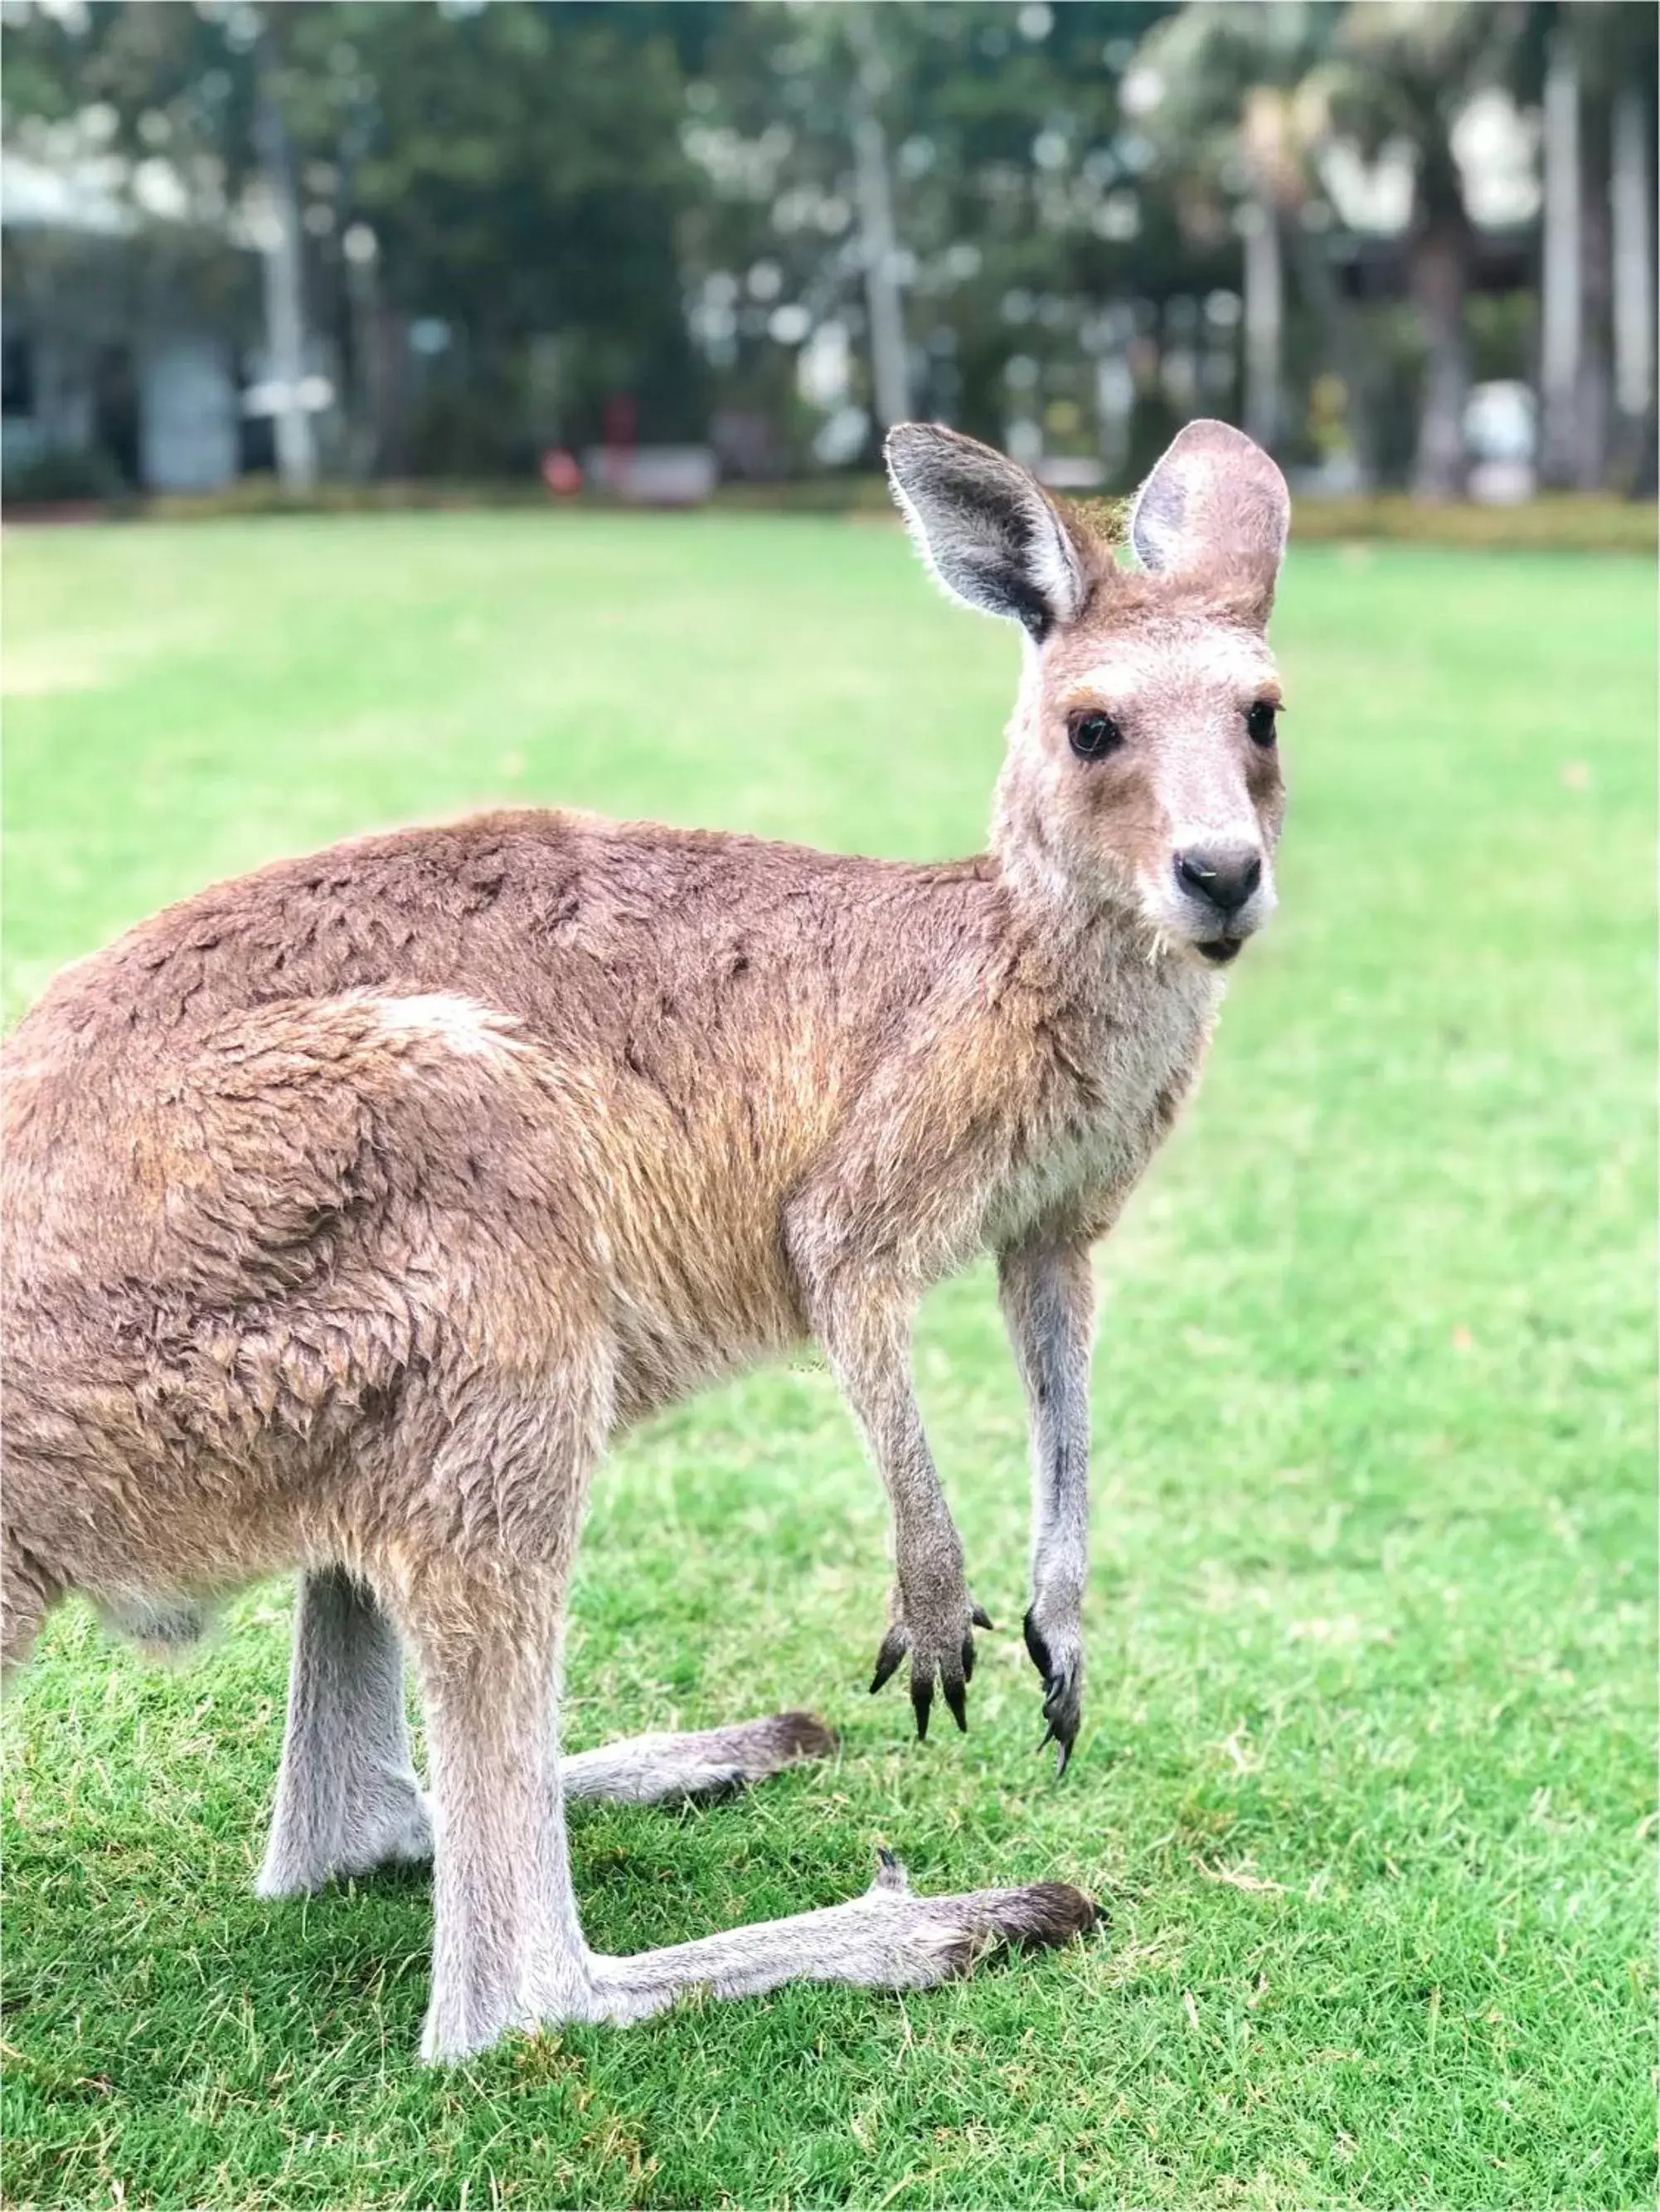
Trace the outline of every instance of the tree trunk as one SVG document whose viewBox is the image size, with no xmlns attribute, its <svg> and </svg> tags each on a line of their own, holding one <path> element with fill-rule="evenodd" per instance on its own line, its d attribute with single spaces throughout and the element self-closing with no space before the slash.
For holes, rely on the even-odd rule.
<svg viewBox="0 0 1660 2212">
<path fill-rule="evenodd" d="M 300 386 L 306 374 L 306 328 L 302 286 L 300 228 L 288 135 L 272 82 L 270 57 L 263 42 L 258 57 L 256 137 L 270 216 L 270 232 L 261 253 L 270 378 L 276 389 L 275 439 L 278 475 L 285 488 L 308 489 L 316 481 L 317 462 L 313 425 L 309 410 L 302 404 Z"/>
<path fill-rule="evenodd" d="M 875 104 L 884 75 L 872 25 L 862 10 L 854 9 L 849 18 L 850 36 L 857 59 L 852 100 L 852 133 L 866 301 L 869 327 L 873 398 L 879 427 L 884 429 L 911 417 L 910 370 L 903 308 L 896 269 L 897 258 L 887 137 Z"/>
<path fill-rule="evenodd" d="M 1560 31 L 1553 42 L 1545 82 L 1543 105 L 1544 168 L 1542 290 L 1540 477 L 1542 483 L 1560 486 L 1572 483 L 1576 468 L 1582 331 L 1579 94 L 1577 65 L 1569 36 Z"/>
<path fill-rule="evenodd" d="M 1265 196 L 1255 193 L 1242 208 L 1245 379 L 1244 428 L 1262 447 L 1272 452 L 1280 438 L 1282 421 L 1283 271 L 1280 228 L 1273 205 Z"/>
<path fill-rule="evenodd" d="M 1417 234 L 1409 246 L 1409 285 L 1424 328 L 1427 350 L 1412 483 L 1414 496 L 1431 501 L 1461 497 L 1466 487 L 1467 460 L 1464 420 L 1470 383 L 1465 316 L 1470 248 L 1469 228 L 1461 215 L 1450 215 Z"/>
<path fill-rule="evenodd" d="M 1608 473 L 1612 409 L 1611 368 L 1609 337 L 1612 288 L 1609 120 L 1609 103 L 1599 99 L 1582 105 L 1580 122 L 1581 187 L 1580 296 L 1582 326 L 1576 415 L 1574 483 L 1582 490 L 1601 489 Z"/>
<path fill-rule="evenodd" d="M 1655 306 L 1651 239 L 1652 206 L 1644 103 L 1636 88 L 1627 86 L 1616 94 L 1613 117 L 1610 185 L 1614 382 L 1618 424 L 1615 437 L 1615 470 L 1621 483 L 1636 490 L 1654 450 L 1654 338 Z"/>
</svg>

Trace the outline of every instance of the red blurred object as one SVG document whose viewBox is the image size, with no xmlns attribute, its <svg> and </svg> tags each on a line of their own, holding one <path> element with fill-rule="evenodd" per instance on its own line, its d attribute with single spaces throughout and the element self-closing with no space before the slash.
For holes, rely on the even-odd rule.
<svg viewBox="0 0 1660 2212">
<path fill-rule="evenodd" d="M 582 470 L 574 455 L 564 447 L 545 451 L 541 458 L 540 472 L 546 488 L 556 496 L 570 496 L 579 491 L 583 482 Z"/>
</svg>

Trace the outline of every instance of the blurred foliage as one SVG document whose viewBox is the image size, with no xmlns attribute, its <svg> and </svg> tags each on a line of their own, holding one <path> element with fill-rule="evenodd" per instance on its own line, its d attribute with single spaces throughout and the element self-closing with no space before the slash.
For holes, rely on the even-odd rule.
<svg viewBox="0 0 1660 2212">
<path fill-rule="evenodd" d="M 1153 150 L 1140 133 L 1124 131 L 1118 91 L 1142 33 L 1169 9 L 1137 0 L 1023 9 L 973 0 L 938 0 L 936 5 L 803 9 L 766 4 L 725 9 L 706 78 L 693 87 L 690 139 L 713 184 L 690 224 L 693 270 L 712 291 L 718 338 L 736 378 L 760 381 L 778 316 L 765 300 L 800 302 L 815 325 L 830 314 L 858 332 L 864 263 L 847 127 L 855 77 L 864 71 L 892 152 L 908 299 L 915 411 L 943 414 L 981 436 L 1001 438 L 1009 413 L 1009 363 L 1036 357 L 1052 372 L 1044 392 L 1092 413 L 1091 361 L 1124 335 L 1103 325 L 1102 302 L 1131 296 L 1154 305 L 1174 292 L 1228 282 L 1232 264 L 1224 238 L 1196 254 L 1167 197 L 1146 198 L 1136 185 Z M 744 291 L 728 301 L 724 276 L 742 271 Z"/>
<path fill-rule="evenodd" d="M 731 0 L 103 0 L 51 9 L 8 0 L 0 115 L 10 145 L 118 157 L 141 211 L 160 171 L 201 232 L 248 241 L 261 201 L 257 118 L 264 100 L 282 115 L 301 187 L 307 315 L 344 393 L 348 472 L 522 473 L 548 443 L 714 436 L 731 467 L 759 477 L 870 460 L 876 424 L 866 355 L 868 235 L 853 142 L 861 112 L 880 126 L 896 222 L 913 410 L 1063 456 L 1102 456 L 1114 480 L 1129 481 L 1189 413 L 1239 413 L 1240 234 L 1265 207 L 1286 259 L 1278 446 L 1290 465 L 1351 459 L 1357 477 L 1456 490 L 1463 480 L 1463 403 L 1473 376 L 1532 379 L 1536 343 L 1532 246 L 1516 240 L 1495 296 L 1454 150 L 1454 125 L 1477 94 L 1498 93 L 1535 116 L 1553 40 L 1569 42 L 1582 80 L 1591 204 L 1605 204 L 1607 112 L 1618 88 L 1641 89 L 1652 144 L 1657 10 L 1628 0 L 1572 7 L 1555 0 L 939 0 L 827 5 Z M 1407 159 L 1410 205 L 1404 239 L 1356 243 L 1332 205 L 1326 161 L 1337 142 L 1359 156 Z"/>
<path fill-rule="evenodd" d="M 130 497 L 130 489 L 111 458 L 98 447 L 82 449 L 48 447 L 17 461 L 7 455 L 3 479 L 5 501 L 33 505 L 65 506 L 94 503 L 100 507 Z"/>
<path fill-rule="evenodd" d="M 678 135 L 686 71 L 706 43 L 708 6 L 525 4 L 463 10 L 423 4 L 295 3 L 276 8 L 174 4 L 174 0 L 94 0 L 82 17 L 30 8 L 5 21 L 4 124 L 13 137 L 25 118 L 61 122 L 94 107 L 117 148 L 136 163 L 164 157 L 203 222 L 220 221 L 253 174 L 257 76 L 264 69 L 300 162 L 305 190 L 312 315 L 348 339 L 346 240 L 354 224 L 373 239 L 380 294 L 390 307 L 465 330 L 467 398 L 438 392 L 425 409 L 431 458 L 442 466 L 521 465 L 530 456 L 523 396 L 524 341 L 542 331 L 565 332 L 576 362 L 597 359 L 577 411 L 619 384 L 633 391 L 662 433 L 700 427 L 706 407 L 681 307 L 676 226 L 700 185 Z"/>
</svg>

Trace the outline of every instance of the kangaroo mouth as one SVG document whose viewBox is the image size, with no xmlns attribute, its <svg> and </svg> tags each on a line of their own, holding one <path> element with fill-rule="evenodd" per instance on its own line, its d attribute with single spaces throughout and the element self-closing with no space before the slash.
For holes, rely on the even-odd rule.
<svg viewBox="0 0 1660 2212">
<path fill-rule="evenodd" d="M 1221 966 L 1231 963 L 1241 951 L 1245 941 L 1242 938 L 1224 937 L 1210 940 L 1197 942 L 1196 950 L 1210 965 Z"/>
</svg>

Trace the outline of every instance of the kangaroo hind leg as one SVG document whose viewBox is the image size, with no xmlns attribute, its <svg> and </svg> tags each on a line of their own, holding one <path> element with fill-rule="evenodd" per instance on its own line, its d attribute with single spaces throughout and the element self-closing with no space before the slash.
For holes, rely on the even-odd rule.
<svg viewBox="0 0 1660 2212">
<path fill-rule="evenodd" d="M 257 1890 L 264 1896 L 279 1899 L 318 1889 L 331 1880 L 365 1875 L 383 1864 L 424 1861 L 433 1855 L 432 1827 L 427 1805 L 411 1764 L 401 1646 L 397 1632 L 369 1590 L 342 1569 L 302 1573 L 298 1591 L 286 1730 L 272 1825 Z"/>
<path fill-rule="evenodd" d="M 801 1761 L 831 1757 L 838 1747 L 834 1734 L 814 1714 L 795 1710 L 730 1726 L 700 1731 L 643 1734 L 561 1759 L 560 1778 L 567 1797 L 645 1804 L 687 1800 L 705 1801 L 730 1795 Z"/>
<path fill-rule="evenodd" d="M 623 2023 L 659 2011 L 694 1984 L 726 1997 L 760 1993 L 797 1978 L 918 1989 L 960 1973 L 999 1944 L 1057 1944 L 1094 1923 L 1095 1909 L 1079 1892 L 1058 1882 L 925 1899 L 912 1894 L 898 1866 L 885 1861 L 872 1890 L 840 1905 L 628 1956 L 595 1955 L 585 1942 L 573 1887 L 556 1746 L 558 1626 L 563 1573 L 521 1566 L 514 1573 L 436 1578 L 411 1595 L 407 1626 L 420 1671 L 432 1753 L 436 1834 L 434 1955 L 431 2003 L 421 2050 L 428 2059 L 456 2060 L 483 2048 L 508 2029 L 603 2018 Z"/>
<path fill-rule="evenodd" d="M 591 1962 L 596 1984 L 608 2016 L 622 2021 L 641 2018 L 663 2008 L 685 1988 L 701 1985 L 720 1998 L 762 1994 L 797 1979 L 837 1982 L 875 1988 L 919 1989 L 964 1975 L 982 1958 L 1003 1947 L 1055 1947 L 1087 1931 L 1100 1917 L 1094 1903 L 1073 1887 L 1057 1881 L 933 1897 L 916 1895 L 897 1859 L 882 1850 L 875 1881 L 865 1893 L 835 1905 L 626 1957 L 596 1957 Z"/>
</svg>

